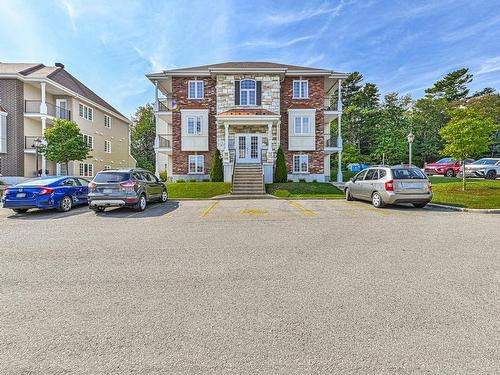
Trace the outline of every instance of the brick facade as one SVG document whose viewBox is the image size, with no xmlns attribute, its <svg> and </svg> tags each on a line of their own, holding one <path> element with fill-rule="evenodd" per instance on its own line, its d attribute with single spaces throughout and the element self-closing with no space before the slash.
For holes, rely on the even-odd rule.
<svg viewBox="0 0 500 375">
<path fill-rule="evenodd" d="M 302 77 L 308 80 L 309 99 L 293 99 L 293 81 L 297 77 L 285 77 L 280 86 L 280 92 L 279 109 L 281 117 L 280 134 L 280 140 L 285 156 L 289 173 L 293 173 L 293 154 L 309 154 L 309 174 L 324 174 L 324 95 L 324 77 Z M 204 81 L 204 99 L 188 99 L 188 81 L 196 79 L 193 77 L 172 77 L 172 98 L 176 103 L 178 109 L 208 109 L 209 151 L 203 152 L 181 151 L 181 111 L 174 111 L 172 115 L 172 158 L 174 175 L 188 175 L 188 156 L 193 154 L 204 155 L 205 174 L 209 174 L 212 155 L 217 146 L 217 139 L 222 145 L 223 141 L 223 127 L 219 128 L 219 138 L 217 133 L 216 116 L 218 107 L 217 98 L 217 91 L 224 91 L 229 97 L 234 88 L 224 86 L 221 81 L 217 86 L 216 78 L 208 77 L 197 78 Z M 315 118 L 315 151 L 288 151 L 288 110 L 293 104 L 316 109 Z M 267 130 L 263 128 L 262 132 L 267 142 Z M 275 84 L 275 80 L 269 79 L 269 84 Z M 262 96 L 266 95 L 263 88 Z M 235 131 L 234 127 L 230 130 Z"/>
<path fill-rule="evenodd" d="M 204 81 L 204 99 L 188 99 L 188 81 L 194 79 L 194 77 L 174 77 L 172 81 L 173 97 L 179 109 L 209 109 L 208 113 L 209 151 L 203 152 L 181 151 L 181 114 L 178 110 L 172 113 L 172 146 L 173 174 L 180 175 L 188 174 L 188 156 L 196 154 L 199 155 L 204 155 L 204 161 L 205 173 L 208 174 L 210 170 L 212 155 L 216 148 L 217 143 L 216 114 L 216 80 L 209 77 L 205 77 L 197 79 Z"/>
<path fill-rule="evenodd" d="M 293 173 L 293 154 L 305 154 L 309 155 L 309 172 L 312 174 L 324 174 L 324 111 L 324 77 L 303 77 L 308 80 L 308 85 L 309 99 L 293 99 L 293 80 L 298 78 L 290 77 L 286 77 L 281 85 L 281 113 L 280 142 L 284 152 L 289 173 Z M 316 109 L 315 120 L 316 124 L 315 129 L 315 135 L 316 151 L 288 151 L 288 133 L 289 129 L 288 118 L 288 110 L 292 104 L 307 106 Z"/>
<path fill-rule="evenodd" d="M 0 173 L 5 176 L 24 176 L 24 104 L 23 100 L 24 96 L 24 86 L 22 81 L 15 79 L 0 79 L 0 95 L 2 107 L 7 111 L 7 153 L 0 154 Z"/>
</svg>

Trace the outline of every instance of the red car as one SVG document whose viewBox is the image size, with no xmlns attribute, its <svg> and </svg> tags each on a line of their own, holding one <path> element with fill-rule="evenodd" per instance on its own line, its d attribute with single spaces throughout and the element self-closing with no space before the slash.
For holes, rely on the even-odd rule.
<svg viewBox="0 0 500 375">
<path fill-rule="evenodd" d="M 455 177 L 460 170 L 462 166 L 462 161 L 458 161 L 452 158 L 447 157 L 439 160 L 434 163 L 426 163 L 424 167 L 424 172 L 429 175 L 443 175 L 447 177 Z M 466 165 L 474 160 L 466 160 Z"/>
</svg>

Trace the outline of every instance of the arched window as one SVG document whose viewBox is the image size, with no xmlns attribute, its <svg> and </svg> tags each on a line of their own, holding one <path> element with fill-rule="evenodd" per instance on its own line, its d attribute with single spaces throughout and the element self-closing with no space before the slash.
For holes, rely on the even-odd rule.
<svg viewBox="0 0 500 375">
<path fill-rule="evenodd" d="M 256 81 L 247 79 L 248 80 L 242 80 L 240 84 L 240 105 L 256 105 Z"/>
</svg>

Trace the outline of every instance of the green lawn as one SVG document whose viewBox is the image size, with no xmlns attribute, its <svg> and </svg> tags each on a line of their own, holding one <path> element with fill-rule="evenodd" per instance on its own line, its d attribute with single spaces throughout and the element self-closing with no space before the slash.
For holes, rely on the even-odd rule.
<svg viewBox="0 0 500 375">
<path fill-rule="evenodd" d="M 489 180 L 467 179 L 467 187 L 465 193 L 462 189 L 462 180 L 455 178 L 430 177 L 433 187 L 433 198 L 432 203 L 442 204 L 460 207 L 482 209 L 500 209 L 500 180 L 493 181 Z"/>
<path fill-rule="evenodd" d="M 281 197 L 287 197 L 308 198 L 312 197 L 321 198 L 341 198 L 344 196 L 342 191 L 329 183 L 308 182 L 310 183 L 302 182 L 289 182 L 285 183 L 275 183 L 266 185 L 266 193 Z"/>
<path fill-rule="evenodd" d="M 184 183 L 167 183 L 169 199 L 188 198 L 202 199 L 211 198 L 218 195 L 229 194 L 231 190 L 231 184 L 222 182 L 186 182 Z"/>
</svg>

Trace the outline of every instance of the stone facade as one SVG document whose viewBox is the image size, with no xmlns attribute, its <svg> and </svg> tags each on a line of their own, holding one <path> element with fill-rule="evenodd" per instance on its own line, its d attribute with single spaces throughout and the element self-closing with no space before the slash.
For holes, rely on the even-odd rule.
<svg viewBox="0 0 500 375">
<path fill-rule="evenodd" d="M 205 174 L 209 174 L 212 154 L 217 146 L 220 151 L 224 151 L 224 126 L 216 123 L 216 115 L 235 108 L 235 88 L 234 81 L 249 78 L 262 81 L 262 92 L 261 103 L 259 107 L 280 115 L 281 119 L 278 136 L 278 127 L 273 124 L 273 150 L 277 149 L 278 138 L 285 156 L 290 177 L 296 179 L 297 175 L 293 175 L 293 155 L 300 154 L 309 154 L 309 177 L 303 177 L 310 180 L 316 179 L 321 180 L 325 172 L 324 165 L 325 161 L 324 142 L 324 77 L 301 77 L 308 80 L 309 98 L 305 99 L 293 99 L 293 81 L 298 77 L 281 77 L 277 75 L 218 75 L 214 78 L 210 77 L 197 78 L 204 81 L 204 99 L 187 99 L 188 80 L 194 80 L 196 77 L 172 77 L 172 93 L 178 109 L 208 109 L 209 113 L 208 135 L 209 139 L 209 151 L 199 152 L 181 151 L 181 113 L 177 110 L 172 113 L 172 133 L 173 137 L 172 150 L 173 175 L 179 178 L 191 178 L 188 174 L 188 155 L 204 155 Z M 294 104 L 302 107 L 315 109 L 315 151 L 288 151 L 288 144 L 288 109 Z M 262 154 L 266 153 L 268 141 L 267 125 L 229 125 L 229 144 L 234 148 L 235 133 L 257 133 L 262 134 Z"/>
<path fill-rule="evenodd" d="M 5 176 L 24 176 L 24 104 L 23 100 L 24 96 L 24 86 L 22 81 L 15 79 L 0 79 L 0 97 L 2 100 L 1 105 L 7 112 L 7 154 L 0 154 L 0 173 Z"/>
<path fill-rule="evenodd" d="M 300 154 L 304 154 L 309 155 L 309 173 L 322 175 L 324 172 L 324 112 L 324 79 L 321 77 L 303 77 L 308 80 L 308 85 L 309 99 L 293 99 L 293 80 L 297 78 L 290 77 L 286 77 L 281 84 L 281 113 L 280 142 L 284 152 L 289 174 L 293 174 L 293 155 Z M 316 109 L 315 120 L 315 135 L 316 151 L 288 151 L 288 110 L 292 104 L 310 107 Z"/>
<path fill-rule="evenodd" d="M 178 109 L 208 109 L 208 123 L 209 151 L 203 152 L 199 152 L 181 151 L 181 115 L 180 111 L 174 111 L 172 115 L 172 151 L 173 175 L 188 175 L 188 155 L 204 155 L 204 166 L 205 174 L 209 174 L 211 163 L 211 157 L 217 145 L 216 112 L 216 83 L 215 79 L 208 77 L 198 78 L 204 81 L 204 99 L 188 99 L 188 81 L 194 79 L 194 77 L 174 77 L 172 82 L 173 99 L 176 103 Z"/>
<path fill-rule="evenodd" d="M 280 91 L 281 87 L 280 82 L 280 77 L 277 75 L 261 75 L 244 74 L 240 75 L 217 75 L 217 84 L 216 88 L 217 96 L 217 114 L 239 107 L 235 105 L 235 80 L 252 79 L 262 82 L 262 89 L 261 108 L 265 109 L 277 114 L 280 114 Z M 244 106 L 240 108 L 248 108 Z"/>
</svg>

